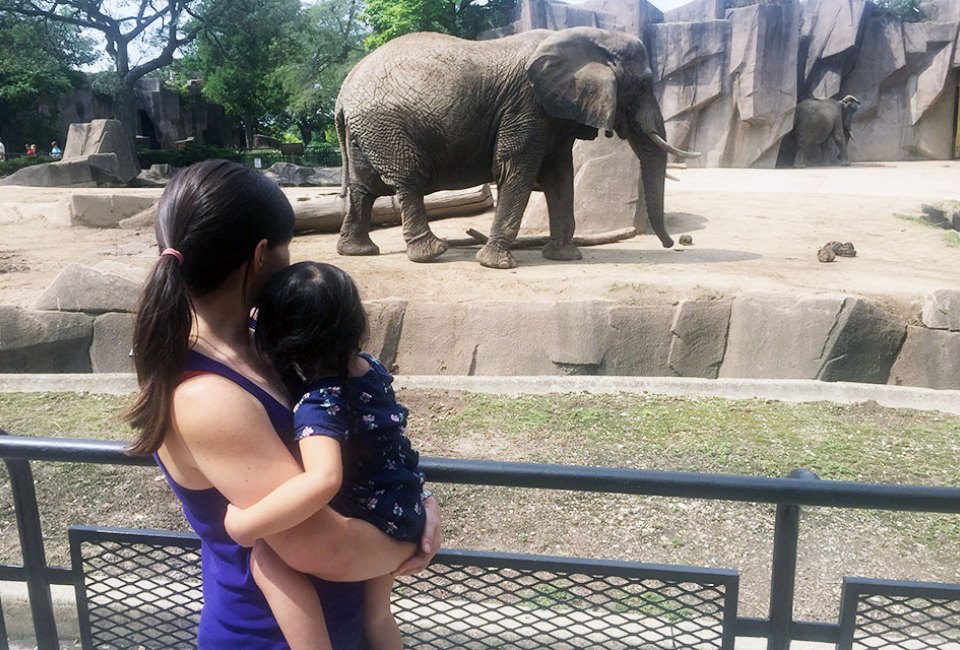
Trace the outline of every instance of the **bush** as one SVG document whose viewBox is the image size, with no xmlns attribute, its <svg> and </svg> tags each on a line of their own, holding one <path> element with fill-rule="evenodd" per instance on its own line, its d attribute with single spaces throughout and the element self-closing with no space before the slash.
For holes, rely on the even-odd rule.
<svg viewBox="0 0 960 650">
<path fill-rule="evenodd" d="M 25 167 L 44 163 L 55 162 L 53 158 L 46 156 L 26 157 L 28 156 L 20 156 L 15 158 L 8 158 L 7 160 L 0 162 L 0 177 L 7 176 Z"/>
<path fill-rule="evenodd" d="M 177 167 L 185 167 L 209 159 L 223 159 L 235 162 L 243 162 L 243 155 L 235 150 L 205 145 L 188 144 L 181 149 L 171 150 L 139 150 L 137 154 L 142 169 L 147 169 L 155 164 L 167 164 Z"/>
<path fill-rule="evenodd" d="M 872 0 L 876 8 L 877 15 L 885 17 L 896 18 L 908 22 L 918 22 L 926 19 L 922 6 L 923 0 Z"/>
</svg>

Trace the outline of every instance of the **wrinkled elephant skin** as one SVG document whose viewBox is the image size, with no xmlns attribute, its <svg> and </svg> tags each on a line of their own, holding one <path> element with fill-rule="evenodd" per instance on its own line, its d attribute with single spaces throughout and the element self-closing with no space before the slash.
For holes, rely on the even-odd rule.
<svg viewBox="0 0 960 650">
<path fill-rule="evenodd" d="M 674 244 L 663 226 L 663 189 L 668 151 L 679 157 L 697 155 L 673 148 L 665 142 L 663 119 L 655 96 L 648 56 L 641 41 L 629 35 L 590 28 L 555 31 L 539 30 L 493 41 L 466 41 L 442 34 L 418 33 L 394 39 L 359 62 L 344 81 L 336 105 L 336 123 L 344 164 L 342 194 L 350 196 L 337 250 L 344 255 L 376 254 L 379 250 L 369 237 L 371 209 L 376 196 L 395 195 L 399 198 L 408 257 L 420 263 L 436 259 L 448 248 L 429 228 L 423 197 L 436 190 L 465 188 L 487 182 L 497 182 L 498 202 L 488 241 L 476 256 L 483 266 L 505 269 L 517 266 L 511 251 L 530 194 L 536 188 L 546 193 L 551 237 L 541 254 L 552 260 L 580 260 L 581 253 L 572 243 L 574 233 L 572 145 L 576 139 L 594 139 L 600 129 L 628 140 L 641 161 L 641 174 L 651 225 L 665 247 Z"/>
</svg>

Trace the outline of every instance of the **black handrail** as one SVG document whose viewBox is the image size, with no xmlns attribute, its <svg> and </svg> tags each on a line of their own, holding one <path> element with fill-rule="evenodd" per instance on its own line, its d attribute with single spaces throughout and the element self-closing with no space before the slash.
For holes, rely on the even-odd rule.
<svg viewBox="0 0 960 650">
<path fill-rule="evenodd" d="M 778 478 L 614 468 L 431 458 L 423 458 L 420 463 L 429 481 L 462 484 L 615 493 L 777 504 L 769 619 L 737 618 L 737 636 L 767 637 L 767 650 L 788 650 L 791 639 L 837 643 L 841 637 L 839 624 L 792 620 L 793 598 L 800 505 L 945 513 L 960 513 L 960 487 L 872 484 L 820 480 L 809 470 L 795 469 L 788 478 Z M 56 633 L 49 596 L 49 584 L 62 582 L 70 570 L 46 566 L 29 461 L 74 462 L 142 466 L 154 465 L 154 458 L 127 455 L 125 443 L 112 441 L 9 436 L 0 428 L 0 457 L 10 469 L 24 556 L 24 567 L 1 567 L 7 579 L 15 575 L 28 582 L 40 649 L 55 648 Z M 0 637 L 0 650 L 6 640 Z"/>
<path fill-rule="evenodd" d="M 810 481 L 780 478 L 602 467 L 434 458 L 421 458 L 421 466 L 429 480 L 435 482 L 677 497 L 746 502 L 960 514 L 960 487 L 949 487 L 862 483 L 824 480 Z M 125 452 L 126 444 L 121 442 L 80 439 L 0 436 L 0 458 L 11 459 L 149 466 L 154 464 L 153 458 L 129 456 Z"/>
</svg>

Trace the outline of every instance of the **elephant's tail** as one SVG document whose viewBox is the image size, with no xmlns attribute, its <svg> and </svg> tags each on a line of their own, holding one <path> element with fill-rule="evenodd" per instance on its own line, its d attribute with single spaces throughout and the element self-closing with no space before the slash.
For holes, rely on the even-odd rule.
<svg viewBox="0 0 960 650">
<path fill-rule="evenodd" d="M 349 145 L 344 113 L 342 107 L 337 105 L 335 115 L 335 123 L 342 164 L 342 175 L 340 197 L 342 198 L 347 196 L 350 179 L 349 150 Z"/>
</svg>

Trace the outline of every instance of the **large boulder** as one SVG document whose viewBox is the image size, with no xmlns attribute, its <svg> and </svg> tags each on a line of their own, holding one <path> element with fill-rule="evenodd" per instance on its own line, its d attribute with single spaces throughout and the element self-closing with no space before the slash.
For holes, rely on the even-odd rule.
<svg viewBox="0 0 960 650">
<path fill-rule="evenodd" d="M 155 205 L 156 197 L 109 194 L 71 194 L 58 201 L 56 211 L 48 215 L 47 220 L 51 223 L 68 226 L 83 226 L 97 228 L 116 228 L 123 221 Z"/>
<path fill-rule="evenodd" d="M 930 294 L 924 301 L 921 314 L 922 322 L 927 328 L 943 330 L 960 331 L 960 290 L 939 290 Z"/>
<path fill-rule="evenodd" d="M 93 319 L 83 314 L 56 312 L 42 312 L 26 310 L 10 306 L 0 306 L 0 373 L 77 373 L 90 372 L 91 364 L 88 352 L 93 332 Z"/>
<path fill-rule="evenodd" d="M 609 309 L 609 329 L 607 349 L 604 355 L 600 374 L 632 376 L 670 376 L 674 374 L 669 365 L 669 354 L 671 342 L 671 325 L 674 319 L 675 308 L 671 305 L 630 306 L 617 304 Z"/>
<path fill-rule="evenodd" d="M 128 276 L 107 269 L 90 267 L 75 263 L 70 263 L 60 273 L 54 281 L 35 302 L 34 308 L 40 310 L 94 313 L 117 312 L 134 312 L 142 284 Z"/>
<path fill-rule="evenodd" d="M 95 154 L 115 154 L 117 161 L 117 177 L 126 184 L 137 177 L 141 170 L 133 144 L 122 124 L 116 120 L 95 120 L 85 124 L 70 124 L 62 161 L 68 162 Z"/>
<path fill-rule="evenodd" d="M 917 386 L 938 389 L 960 389 L 960 333 L 928 329 L 921 327 L 909 327 L 906 339 L 896 360 L 891 369 L 888 383 L 898 385 Z"/>
<path fill-rule="evenodd" d="M 95 318 L 93 325 L 93 337 L 89 352 L 92 372 L 99 373 L 135 372 L 134 366 L 131 354 L 133 338 L 135 315 L 127 313 L 106 313 Z"/>
<path fill-rule="evenodd" d="M 731 300 L 683 300 L 677 308 L 671 328 L 672 334 L 669 351 L 668 364 L 673 373 L 681 377 L 717 378 L 725 353 L 732 304 Z"/>
<path fill-rule="evenodd" d="M 815 379 L 872 383 L 886 383 L 891 366 L 896 358 L 905 335 L 905 323 L 857 297 L 832 295 L 805 297 L 751 292 L 739 295 L 733 302 L 727 346 L 719 376 L 736 378 Z"/>
<path fill-rule="evenodd" d="M 632 227 L 636 227 L 638 234 L 648 229 L 645 207 L 641 199 L 639 161 L 627 142 L 615 137 L 611 138 L 599 138 L 593 141 L 577 141 L 573 149 L 574 173 L 574 211 L 577 235 L 606 232 Z M 537 235 L 549 233 L 549 219 L 546 200 L 542 192 L 532 193 L 521 224 L 521 231 L 525 234 Z"/>
<path fill-rule="evenodd" d="M 117 156 L 113 152 L 80 156 L 59 162 L 34 165 L 23 168 L 7 177 L 0 179 L 0 185 L 14 185 L 44 187 L 125 187 L 127 182 L 122 179 Z"/>
<path fill-rule="evenodd" d="M 363 302 L 367 313 L 369 336 L 364 348 L 380 360 L 389 369 L 396 361 L 404 319 L 404 315 L 407 304 L 405 300 L 394 298 L 382 299 L 384 300 L 367 301 Z"/>
<path fill-rule="evenodd" d="M 604 357 L 611 332 L 608 316 L 610 304 L 604 301 L 551 303 L 481 302 L 468 303 L 412 303 L 407 306 L 403 321 L 403 330 L 397 355 L 398 372 L 405 374 L 468 375 L 511 375 L 519 373 L 534 375 L 597 374 Z"/>
</svg>

